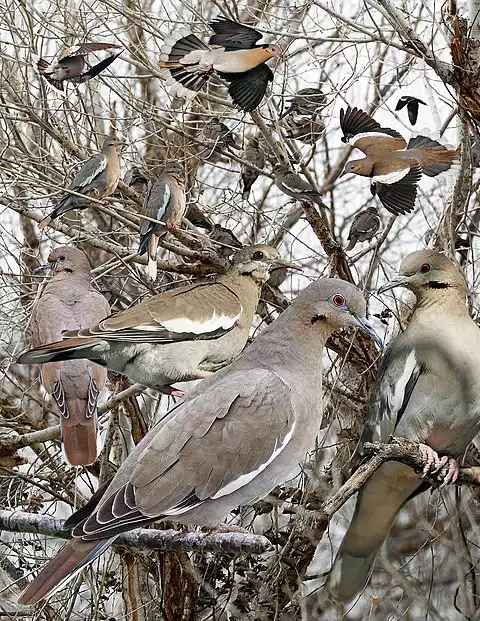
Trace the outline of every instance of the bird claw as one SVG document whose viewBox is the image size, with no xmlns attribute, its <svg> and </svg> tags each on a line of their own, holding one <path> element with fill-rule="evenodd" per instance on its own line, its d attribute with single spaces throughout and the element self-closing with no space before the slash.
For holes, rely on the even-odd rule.
<svg viewBox="0 0 480 621">
<path fill-rule="evenodd" d="M 444 487 L 448 484 L 455 483 L 459 475 L 459 467 L 456 459 L 446 456 L 440 457 L 437 452 L 427 445 L 425 444 L 420 444 L 419 448 L 424 464 L 422 478 L 424 478 L 428 475 L 434 475 L 439 474 L 441 470 L 448 466 L 448 469 L 446 473 L 443 477 L 443 481 L 440 487 Z"/>
<path fill-rule="evenodd" d="M 169 385 L 164 385 L 160 387 L 158 387 L 158 391 L 163 394 L 173 397 L 183 398 L 185 396 L 185 392 L 177 388 L 175 388 Z"/>
</svg>

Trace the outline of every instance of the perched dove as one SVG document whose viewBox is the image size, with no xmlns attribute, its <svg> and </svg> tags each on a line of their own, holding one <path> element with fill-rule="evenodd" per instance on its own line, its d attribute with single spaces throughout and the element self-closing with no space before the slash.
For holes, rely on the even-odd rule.
<svg viewBox="0 0 480 621">
<path fill-rule="evenodd" d="M 297 473 L 307 451 L 313 449 L 322 419 L 322 350 L 328 337 L 336 330 L 356 326 L 375 337 L 365 318 L 365 302 L 361 293 L 350 283 L 336 279 L 323 279 L 310 284 L 276 320 L 264 330 L 236 361 L 193 389 L 182 403 L 175 407 L 153 427 L 122 465 L 108 487 L 104 485 L 80 511 L 70 517 L 65 524 L 74 537 L 23 592 L 18 600 L 22 604 L 32 604 L 63 588 L 69 580 L 104 551 L 120 533 L 149 524 L 160 519 L 171 519 L 189 525 L 216 526 L 237 506 L 254 502 Z"/>
<path fill-rule="evenodd" d="M 120 168 L 119 155 L 125 143 L 116 137 L 107 137 L 104 141 L 101 152 L 88 159 L 83 165 L 68 188 L 72 191 L 99 199 L 109 196 L 115 192 L 120 176 Z M 91 200 L 68 193 L 59 200 L 52 212 L 39 223 L 40 228 L 46 227 L 57 217 L 72 209 L 79 210 L 87 208 L 91 205 Z"/>
<path fill-rule="evenodd" d="M 376 234 L 380 227 L 380 220 L 377 208 L 373 206 L 360 211 L 355 217 L 351 225 L 348 236 L 349 244 L 346 246 L 345 251 L 351 251 L 355 247 L 356 243 L 371 240 Z"/>
<path fill-rule="evenodd" d="M 142 168 L 135 165 L 130 168 L 126 174 L 123 182 L 131 188 L 141 196 L 145 195 L 150 178 L 150 176 L 148 172 Z"/>
<path fill-rule="evenodd" d="M 182 165 L 177 162 L 169 162 L 157 179 L 150 179 L 144 201 L 142 214 L 155 219 L 164 224 L 159 224 L 143 218 L 140 229 L 139 255 L 148 252 L 147 274 L 155 282 L 157 275 L 157 263 L 156 256 L 159 239 L 163 237 L 174 227 L 179 225 L 186 212 L 186 202 L 184 182 L 184 171 Z"/>
<path fill-rule="evenodd" d="M 80 358 L 87 358 L 123 374 L 144 385 L 163 391 L 172 383 L 204 378 L 235 359 L 245 346 L 259 298 L 262 285 L 269 279 L 270 271 L 278 267 L 300 268 L 296 265 L 279 259 L 276 249 L 265 245 L 255 245 L 241 250 L 235 255 L 231 269 L 213 282 L 202 282 L 175 288 L 143 301 L 90 327 L 64 334 L 64 340 L 26 352 L 19 357 L 18 363 L 28 364 Z"/>
<path fill-rule="evenodd" d="M 292 98 L 289 106 L 280 117 L 281 119 L 288 115 L 293 113 L 299 115 L 313 117 L 319 113 L 327 104 L 327 98 L 321 89 L 309 87 L 298 91 Z"/>
<path fill-rule="evenodd" d="M 278 188 L 288 196 L 300 201 L 304 200 L 316 204 L 322 209 L 329 209 L 324 203 L 318 191 L 309 183 L 301 178 L 298 174 L 291 171 L 284 164 L 278 164 L 274 166 L 275 183 Z"/>
<path fill-rule="evenodd" d="M 110 313 L 109 305 L 104 297 L 93 289 L 90 277 L 90 264 L 84 253 L 75 247 L 61 246 L 50 253 L 47 265 L 41 268 L 51 268 L 53 276 L 44 289 L 33 310 L 31 321 L 32 342 L 35 347 L 60 339 L 64 330 L 76 330 L 86 327 L 103 319 Z M 63 362 L 50 362 L 41 366 L 41 382 L 47 392 L 51 394 L 61 413 L 60 420 L 62 448 L 67 461 L 74 466 L 92 464 L 95 460 L 99 450 L 97 411 L 97 399 L 106 382 L 106 369 L 88 360 L 70 360 Z"/>
<path fill-rule="evenodd" d="M 249 141 L 243 154 L 243 158 L 258 169 L 263 169 L 265 166 L 265 152 L 260 146 L 258 137 L 254 136 Z M 242 164 L 241 173 L 242 187 L 243 185 L 242 196 L 243 200 L 248 200 L 251 188 L 259 176 L 260 174 L 256 169 L 246 164 Z"/>
<path fill-rule="evenodd" d="M 228 91 L 235 106 L 245 111 L 252 111 L 260 104 L 264 96 L 269 82 L 273 80 L 272 70 L 264 63 L 273 57 L 280 57 L 282 52 L 278 45 L 270 44 L 255 45 L 263 37 L 257 30 L 220 16 L 209 24 L 215 34 L 210 37 L 209 44 L 216 47 L 211 48 L 187 30 L 182 28 L 175 33 L 166 38 L 162 47 L 159 66 L 163 69 L 167 79 L 166 83 L 172 95 L 192 99 L 205 85 L 213 73 L 228 82 Z"/>
<path fill-rule="evenodd" d="M 457 457 L 461 456 L 480 428 L 480 329 L 470 316 L 466 304 L 467 289 L 465 279 L 453 261 L 434 250 L 421 250 L 408 255 L 401 264 L 398 277 L 381 287 L 379 293 L 401 286 L 409 288 L 416 296 L 416 304 L 408 326 L 390 345 L 385 354 L 370 397 L 369 418 L 359 445 L 359 454 L 365 441 L 388 442 L 392 435 L 418 442 L 425 457 L 425 474 L 445 464 L 445 482 L 454 482 L 458 474 Z M 427 488 L 420 474 L 416 474 L 409 466 L 396 462 L 387 462 L 377 470 L 359 492 L 354 516 L 336 557 L 327 581 L 327 587 L 333 599 L 342 602 L 350 601 L 364 587 L 370 576 L 376 555 L 403 504 L 412 496 Z"/>
</svg>

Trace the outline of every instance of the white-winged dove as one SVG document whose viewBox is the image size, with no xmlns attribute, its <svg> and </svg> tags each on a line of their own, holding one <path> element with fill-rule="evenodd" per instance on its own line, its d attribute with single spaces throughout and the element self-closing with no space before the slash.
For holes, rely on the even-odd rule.
<svg viewBox="0 0 480 621">
<path fill-rule="evenodd" d="M 82 83 L 96 76 L 105 69 L 122 53 L 123 49 L 121 45 L 105 43 L 81 43 L 81 44 L 73 46 L 62 51 L 60 57 L 51 63 L 42 58 L 38 59 L 36 66 L 39 73 L 53 86 L 59 90 L 64 90 L 63 81 L 69 81 L 75 83 Z M 90 53 L 97 51 L 105 51 L 109 52 L 108 57 L 87 69 L 86 68 L 85 57 Z"/>
<path fill-rule="evenodd" d="M 150 178 L 149 173 L 141 167 L 134 165 L 127 172 L 124 178 L 124 183 L 131 188 L 141 196 L 145 195 Z"/>
<path fill-rule="evenodd" d="M 182 165 L 177 162 L 167 163 L 160 177 L 150 179 L 144 200 L 142 214 L 157 220 L 164 224 L 159 224 L 143 218 L 140 229 L 140 235 L 139 254 L 148 253 L 147 275 L 153 280 L 157 279 L 157 263 L 156 256 L 159 240 L 163 237 L 174 227 L 179 225 L 186 212 L 186 202 L 184 182 L 184 171 Z"/>
<path fill-rule="evenodd" d="M 403 96 L 399 98 L 399 99 L 395 108 L 396 112 L 400 110 L 407 106 L 408 117 L 411 125 L 415 125 L 418 117 L 419 105 L 426 105 L 426 103 L 419 99 L 413 96 Z"/>
<path fill-rule="evenodd" d="M 208 231 L 212 231 L 214 226 L 214 225 L 210 218 L 204 214 L 198 205 L 194 203 L 190 203 L 187 208 L 186 217 L 194 226 L 201 228 Z"/>
<path fill-rule="evenodd" d="M 208 145 L 212 145 L 213 148 L 226 149 L 232 148 L 237 150 L 241 148 L 236 144 L 235 137 L 231 129 L 217 117 L 214 117 L 204 124 L 200 132 L 199 137 L 200 141 L 207 143 Z"/>
<path fill-rule="evenodd" d="M 400 265 L 399 276 L 380 288 L 379 293 L 401 286 L 409 289 L 417 296 L 414 311 L 406 329 L 394 339 L 385 353 L 370 397 L 369 418 L 359 445 L 359 454 L 364 441 L 389 442 L 392 435 L 418 442 L 425 457 L 425 474 L 445 465 L 445 482 L 454 482 L 458 474 L 458 466 L 454 458 L 461 456 L 480 428 L 480 329 L 469 315 L 466 305 L 467 286 L 463 275 L 452 260 L 433 250 L 421 250 L 408 255 Z M 354 516 L 336 557 L 327 582 L 328 589 L 335 600 L 345 602 L 355 597 L 368 581 L 376 555 L 403 504 L 412 496 L 427 488 L 421 476 L 408 466 L 394 461 L 381 465 L 359 492 Z"/>
<path fill-rule="evenodd" d="M 194 98 L 207 82 L 214 72 L 229 83 L 228 90 L 234 105 L 245 111 L 252 111 L 258 106 L 263 98 L 269 82 L 273 80 L 272 70 L 265 64 L 270 58 L 281 56 L 282 50 L 278 45 L 270 44 L 255 45 L 263 36 L 252 28 L 221 16 L 209 23 L 214 32 L 209 41 L 211 48 L 186 29 L 180 29 L 175 33 L 166 38 L 162 47 L 159 65 L 167 77 L 167 85 L 172 95 L 189 99 Z"/>
<path fill-rule="evenodd" d="M 288 107 L 280 117 L 280 120 L 289 114 L 295 113 L 302 116 L 308 116 L 312 117 L 318 114 L 327 104 L 327 98 L 320 88 L 309 88 L 301 89 L 293 96 Z"/>
<path fill-rule="evenodd" d="M 215 224 L 209 234 L 209 238 L 213 241 L 218 242 L 215 246 L 216 252 L 221 256 L 225 258 L 229 257 L 238 249 L 242 248 L 243 244 L 241 243 L 230 229 L 217 224 Z"/>
<path fill-rule="evenodd" d="M 295 113 L 292 113 L 287 116 L 283 122 L 286 128 L 286 134 L 287 138 L 295 139 L 307 144 L 314 145 L 321 137 L 325 131 L 325 124 L 319 115 L 313 116 L 299 115 Z"/>
<path fill-rule="evenodd" d="M 355 247 L 356 243 L 370 240 L 375 236 L 379 229 L 381 224 L 377 208 L 373 206 L 371 206 L 359 212 L 355 217 L 351 225 L 347 239 L 349 242 L 344 251 L 350 251 Z"/>
<path fill-rule="evenodd" d="M 286 166 L 282 164 L 276 164 L 273 171 L 275 176 L 275 183 L 278 188 L 288 196 L 300 201 L 304 200 L 316 204 L 321 208 L 328 209 L 317 190 L 309 183 L 301 178 L 298 174 L 293 172 Z"/>
<path fill-rule="evenodd" d="M 37 269 L 51 268 L 53 277 L 44 289 L 33 310 L 31 319 L 32 343 L 36 347 L 61 339 L 63 330 L 77 330 L 91 325 L 103 319 L 110 314 L 109 304 L 103 296 L 93 289 L 90 277 L 90 264 L 84 253 L 75 247 L 62 246 L 51 252 L 48 258 L 48 264 Z M 95 460 L 99 450 L 97 411 L 97 399 L 106 382 L 106 370 L 88 360 L 71 360 L 63 362 L 53 362 L 42 365 L 40 375 L 43 387 L 52 396 L 60 411 L 60 418 L 62 449 L 67 462 L 74 466 L 92 464 Z"/>
<path fill-rule="evenodd" d="M 183 402 L 169 412 L 145 437 L 128 457 L 108 486 L 104 485 L 85 506 L 67 520 L 64 527 L 75 536 L 44 569 L 19 597 L 20 604 L 32 604 L 60 589 L 76 574 L 105 550 L 120 533 L 149 524 L 159 519 L 172 519 L 187 525 L 216 526 L 235 508 L 261 498 L 297 473 L 307 451 L 313 449 L 322 418 L 322 350 L 328 337 L 336 330 L 355 326 L 376 337 L 365 318 L 365 302 L 361 293 L 350 283 L 336 279 L 322 279 L 309 285 L 275 321 L 265 329 L 235 362 L 192 390 Z"/>
<path fill-rule="evenodd" d="M 362 110 L 348 107 L 340 110 L 340 124 L 343 134 L 342 141 L 347 143 L 363 152 L 367 156 L 361 159 L 348 161 L 341 175 L 352 173 L 370 178 L 372 194 L 377 195 L 380 201 L 387 210 L 396 215 L 405 214 L 413 210 L 417 194 L 417 185 L 423 174 L 432 177 L 448 170 L 459 155 L 458 151 L 447 148 L 431 138 L 420 135 L 411 138 L 407 144 L 404 138 L 395 130 L 383 127 Z"/>
<path fill-rule="evenodd" d="M 214 282 L 201 282 L 173 289 L 155 296 L 87 328 L 63 335 L 65 340 L 28 351 L 19 357 L 18 362 L 28 364 L 79 358 L 87 358 L 123 374 L 144 385 L 167 392 L 171 383 L 204 378 L 235 359 L 245 346 L 259 298 L 262 285 L 267 281 L 271 270 L 281 266 L 301 269 L 297 265 L 281 260 L 274 248 L 261 244 L 242 249 L 235 256 L 231 268 Z"/>
<path fill-rule="evenodd" d="M 99 200 L 111 195 L 115 192 L 120 176 L 120 168 L 119 155 L 125 143 L 117 137 L 107 137 L 104 141 L 101 152 L 88 159 L 83 165 L 67 189 Z M 40 229 L 48 226 L 55 218 L 72 209 L 79 210 L 87 208 L 91 205 L 91 201 L 73 194 L 67 194 L 57 202 L 55 208 L 39 223 Z"/>
<path fill-rule="evenodd" d="M 262 169 L 265 167 L 265 150 L 260 146 L 258 136 L 253 136 L 248 142 L 243 154 L 243 158 L 252 164 L 257 168 Z M 246 164 L 242 164 L 241 168 L 242 192 L 242 200 L 248 200 L 251 188 L 259 176 L 260 174 L 256 169 Z"/>
</svg>

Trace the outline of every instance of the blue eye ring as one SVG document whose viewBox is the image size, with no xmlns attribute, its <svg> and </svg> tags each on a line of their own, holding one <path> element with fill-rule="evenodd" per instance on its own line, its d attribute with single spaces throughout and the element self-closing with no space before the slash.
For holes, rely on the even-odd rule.
<svg viewBox="0 0 480 621">
<path fill-rule="evenodd" d="M 427 273 L 433 269 L 433 266 L 428 262 L 424 262 L 419 266 L 418 271 L 419 273 L 423 274 Z"/>
<path fill-rule="evenodd" d="M 329 298 L 329 302 L 331 303 L 338 308 L 342 309 L 346 309 L 347 307 L 346 301 L 344 297 L 340 294 L 334 294 Z"/>
</svg>

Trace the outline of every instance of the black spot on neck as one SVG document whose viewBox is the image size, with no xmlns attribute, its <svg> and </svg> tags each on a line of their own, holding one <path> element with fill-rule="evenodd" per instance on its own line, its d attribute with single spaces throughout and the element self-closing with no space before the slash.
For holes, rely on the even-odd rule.
<svg viewBox="0 0 480 621">
<path fill-rule="evenodd" d="M 326 316 L 324 315 L 317 315 L 311 318 L 311 323 L 312 325 L 316 323 L 317 321 L 321 321 L 326 319 Z"/>
<path fill-rule="evenodd" d="M 450 285 L 448 283 L 444 283 L 436 281 L 430 281 L 428 284 L 429 287 L 433 289 L 445 289 L 449 288 Z"/>
</svg>

